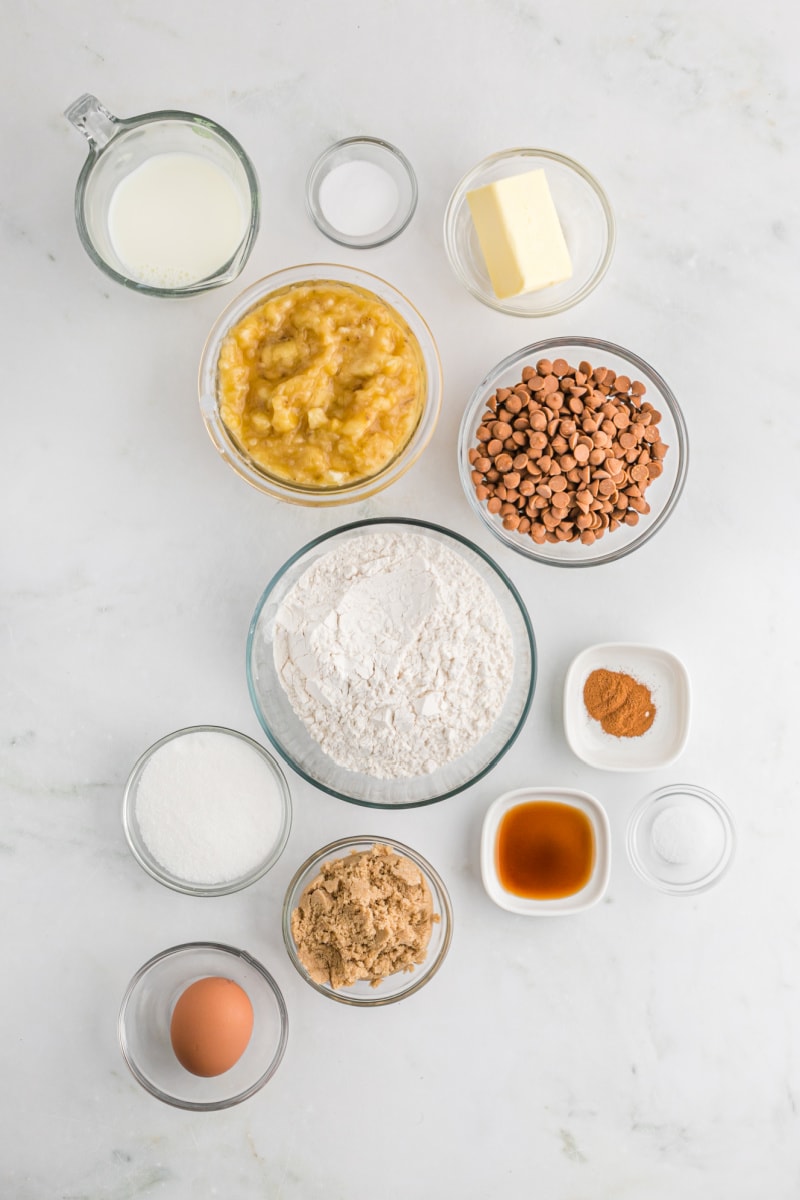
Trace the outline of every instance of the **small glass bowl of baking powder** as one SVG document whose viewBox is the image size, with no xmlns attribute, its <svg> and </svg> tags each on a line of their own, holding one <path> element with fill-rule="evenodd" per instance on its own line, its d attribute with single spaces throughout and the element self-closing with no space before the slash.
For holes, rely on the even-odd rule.
<svg viewBox="0 0 800 1200">
<path fill-rule="evenodd" d="M 374 836 L 356 836 L 339 839 L 321 848 L 301 864 L 288 886 L 283 906 L 282 923 L 284 942 L 291 961 L 304 980 L 319 993 L 343 1004 L 355 1007 L 379 1007 L 394 1003 L 415 993 L 431 980 L 443 963 L 452 941 L 453 912 L 447 888 L 438 873 L 422 855 L 397 840 Z M 312 978 L 302 961 L 292 931 L 292 917 L 306 888 L 320 873 L 324 864 L 339 859 L 347 859 L 350 854 L 368 853 L 374 846 L 385 846 L 391 852 L 410 861 L 420 872 L 430 892 L 434 919 L 424 961 L 410 969 L 384 976 L 375 987 L 368 980 L 361 980 L 347 987 L 335 988 L 328 982 L 320 982 Z"/>
<path fill-rule="evenodd" d="M 418 197 L 417 181 L 411 164 L 398 148 L 385 141 L 373 137 L 360 136 L 343 139 L 330 147 L 313 163 L 306 184 L 306 201 L 308 212 L 318 229 L 333 242 L 353 248 L 368 248 L 382 245 L 396 237 L 407 227 L 415 211 Z"/>
<path fill-rule="evenodd" d="M 182 893 L 203 897 L 224 895 L 241 890 L 265 875 L 280 858 L 291 829 L 291 799 L 286 779 L 276 760 L 260 744 L 232 729 L 206 725 L 181 729 L 162 738 L 140 756 L 128 777 L 123 800 L 123 826 L 132 854 L 145 871 L 162 884 Z"/>
<path fill-rule="evenodd" d="M 631 865 L 641 879 L 664 893 L 675 895 L 696 895 L 714 886 L 729 869 L 735 852 L 736 838 L 732 815 L 721 799 L 702 787 L 690 784 L 672 784 L 645 796 L 632 811 L 626 831 L 626 848 Z"/>
</svg>

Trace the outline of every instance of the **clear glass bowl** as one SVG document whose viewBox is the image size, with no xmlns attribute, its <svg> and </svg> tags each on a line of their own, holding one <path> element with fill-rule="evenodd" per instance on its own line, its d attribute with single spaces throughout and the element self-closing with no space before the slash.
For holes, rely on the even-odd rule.
<svg viewBox="0 0 800 1200">
<path fill-rule="evenodd" d="M 678 402 L 664 379 L 638 355 L 610 342 L 588 337 L 548 338 L 527 346 L 511 354 L 490 370 L 474 391 L 464 412 L 459 433 L 458 456 L 460 478 L 470 506 L 487 528 L 505 545 L 528 558 L 554 566 L 570 568 L 593 566 L 618 560 L 648 542 L 672 514 L 684 487 L 689 461 L 688 433 Z M 645 396 L 661 414 L 660 428 L 662 439 L 670 448 L 663 462 L 663 473 L 648 486 L 645 497 L 652 509 L 633 526 L 623 525 L 586 546 L 580 541 L 538 545 L 527 535 L 503 529 L 502 517 L 488 512 L 486 503 L 478 500 L 471 478 L 469 451 L 476 443 L 475 435 L 487 401 L 499 387 L 512 387 L 520 382 L 522 369 L 542 358 L 553 359 L 564 358 L 573 366 L 586 359 L 595 367 L 604 366 L 645 383 L 647 388 Z"/>
<path fill-rule="evenodd" d="M 735 852 L 736 836 L 731 813 L 721 799 L 706 789 L 693 784 L 672 784 L 645 796 L 632 811 L 626 830 L 626 847 L 630 863 L 637 875 L 648 884 L 667 894 L 678 895 L 694 895 L 706 891 L 718 882 L 729 869 Z M 685 855 L 681 840 L 677 840 L 677 854 L 668 843 L 669 829 L 659 835 L 658 820 L 674 810 L 678 810 L 683 820 L 689 822 L 682 835 L 683 843 L 691 838 L 694 861 Z M 658 840 L 665 841 L 669 853 L 662 852 Z"/>
<path fill-rule="evenodd" d="M 614 252 L 615 226 L 612 211 L 605 193 L 593 176 L 577 162 L 559 153 L 541 149 L 511 149 L 490 155 L 464 176 L 452 193 L 444 218 L 444 244 L 449 263 L 460 283 L 482 303 L 506 314 L 523 317 L 551 316 L 573 307 L 592 292 L 608 270 Z M 572 261 L 573 273 L 570 279 L 541 290 L 500 300 L 494 293 L 468 205 L 467 193 L 474 189 L 539 168 L 544 169 Z"/>
<path fill-rule="evenodd" d="M 418 198 L 417 181 L 411 164 L 398 148 L 381 139 L 360 136 L 343 139 L 328 148 L 313 164 L 306 181 L 306 205 L 313 222 L 326 237 L 339 244 L 352 248 L 369 248 L 384 244 L 398 236 L 408 225 L 415 211 Z M 397 204 L 393 215 L 380 229 L 360 234 L 347 234 L 329 220 L 321 203 L 321 190 L 326 177 L 339 166 L 353 162 L 363 162 L 379 167 L 389 175 L 397 190 Z"/>
<path fill-rule="evenodd" d="M 343 1004 L 359 1007 L 378 1007 L 397 1002 L 417 992 L 437 973 L 448 951 L 452 937 L 453 917 L 449 895 L 443 881 L 434 869 L 420 854 L 398 841 L 382 837 L 359 836 L 339 839 L 327 845 L 311 856 L 299 867 L 288 887 L 283 906 L 282 919 L 283 937 L 289 957 L 302 978 L 318 992 Z M 376 844 L 385 845 L 398 854 L 409 859 L 419 868 L 429 887 L 433 902 L 433 912 L 441 918 L 433 926 L 425 960 L 410 971 L 399 972 L 386 977 L 374 988 L 368 981 L 361 981 L 347 988 L 335 989 L 328 984 L 320 984 L 312 979 L 300 961 L 291 929 L 291 918 L 304 889 L 319 873 L 323 864 L 330 860 L 345 857 L 351 853 L 370 850 Z"/>
<path fill-rule="evenodd" d="M 250 738 L 232 729 L 206 725 L 185 728 L 169 734 L 148 748 L 135 763 L 127 782 L 123 798 L 122 817 L 124 831 L 132 854 L 142 868 L 158 882 L 176 891 L 199 897 L 208 897 L 226 895 L 246 888 L 267 873 L 279 859 L 286 845 L 291 827 L 292 813 L 290 793 L 284 774 L 279 765 L 266 749 Z M 173 740 L 197 733 L 211 733 L 233 737 L 248 745 L 263 762 L 265 771 L 276 784 L 281 801 L 282 815 L 280 828 L 276 839 L 256 865 L 245 874 L 214 885 L 198 883 L 172 874 L 152 854 L 142 836 L 136 813 L 137 793 L 142 774 L 153 755 Z"/>
<path fill-rule="evenodd" d="M 406 808 L 434 803 L 465 789 L 489 772 L 515 741 L 527 716 L 534 692 L 537 660 L 533 630 L 522 599 L 511 581 L 481 549 L 452 531 L 417 520 L 376 519 L 343 526 L 313 540 L 291 557 L 269 583 L 257 606 L 249 630 L 246 653 L 248 686 L 255 712 L 269 740 L 295 771 L 319 788 L 339 798 L 373 808 Z M 429 774 L 405 779 L 378 779 L 341 767 L 319 747 L 291 706 L 278 675 L 273 658 L 273 635 L 275 616 L 286 595 L 313 562 L 348 541 L 359 537 L 376 527 L 399 532 L 415 531 L 438 541 L 465 559 L 484 580 L 499 604 L 512 632 L 515 662 L 512 682 L 503 709 L 494 725 L 469 752 Z"/>
<path fill-rule="evenodd" d="M 123 1056 L 134 1077 L 151 1095 L 173 1106 L 196 1111 L 214 1111 L 234 1106 L 259 1091 L 274 1075 L 283 1057 L 288 1037 L 288 1016 L 283 996 L 275 980 L 261 964 L 245 952 L 226 945 L 200 942 L 176 946 L 153 957 L 136 972 L 125 993 L 118 1018 L 118 1037 Z M 234 980 L 247 994 L 253 1007 L 254 1021 L 250 1042 L 238 1062 L 222 1075 L 206 1078 L 193 1075 L 178 1062 L 170 1041 L 170 1020 L 177 1000 L 189 985 L 210 975 Z"/>
<path fill-rule="evenodd" d="M 199 373 L 199 396 L 201 412 L 213 444 L 223 459 L 240 477 L 260 491 L 281 500 L 308 506 L 334 506 L 362 500 L 388 487 L 402 476 L 418 458 L 432 437 L 441 406 L 442 380 L 441 365 L 435 341 L 427 324 L 409 300 L 387 282 L 372 274 L 347 266 L 324 263 L 311 263 L 284 269 L 262 279 L 247 289 L 223 311 L 208 336 L 201 359 Z M 318 488 L 292 484 L 269 474 L 249 457 L 229 433 L 220 416 L 217 393 L 217 364 L 222 343 L 232 327 L 273 292 L 291 285 L 321 281 L 331 281 L 352 286 L 371 293 L 396 311 L 409 327 L 419 346 L 425 373 L 422 409 L 417 426 L 407 443 L 383 469 L 369 477 L 336 487 Z"/>
</svg>

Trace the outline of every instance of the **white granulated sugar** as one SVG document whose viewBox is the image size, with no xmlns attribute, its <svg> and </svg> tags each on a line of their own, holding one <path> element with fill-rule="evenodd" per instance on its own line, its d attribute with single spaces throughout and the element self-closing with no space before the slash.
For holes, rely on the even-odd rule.
<svg viewBox="0 0 800 1200">
<path fill-rule="evenodd" d="M 397 209 L 399 198 L 397 186 L 389 173 L 377 164 L 368 161 L 354 160 L 336 166 L 323 178 L 319 192 L 319 202 L 325 217 L 334 228 L 347 236 L 356 237 L 370 235 L 384 228 L 393 218 Z"/>
<path fill-rule="evenodd" d="M 255 748 L 240 738 L 222 731 L 196 730 L 166 742 L 150 757 L 139 779 L 134 809 L 142 839 L 155 860 L 168 872 L 182 880 L 204 886 L 216 885 L 245 876 L 267 857 L 280 835 L 283 816 L 283 802 L 277 781 Z"/>
<path fill-rule="evenodd" d="M 652 825 L 652 842 L 655 852 L 666 862 L 676 865 L 693 865 L 699 872 L 706 873 L 719 861 L 723 848 L 724 838 L 721 825 L 712 812 L 702 808 L 696 809 L 675 805 L 668 807 L 657 815 Z"/>
<path fill-rule="evenodd" d="M 512 633 L 497 600 L 475 569 L 461 556 L 430 537 L 410 532 L 374 532 L 350 539 L 314 563 L 296 582 L 276 613 L 273 650 L 276 669 L 292 707 L 323 751 L 341 766 L 378 778 L 405 778 L 429 773 L 467 752 L 489 730 L 500 713 L 512 680 L 514 663 Z"/>
</svg>

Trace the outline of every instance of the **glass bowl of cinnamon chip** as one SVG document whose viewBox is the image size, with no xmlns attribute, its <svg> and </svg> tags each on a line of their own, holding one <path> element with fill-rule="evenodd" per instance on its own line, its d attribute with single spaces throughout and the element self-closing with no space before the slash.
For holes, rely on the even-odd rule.
<svg viewBox="0 0 800 1200">
<path fill-rule="evenodd" d="M 543 340 L 516 351 L 494 367 L 477 386 L 466 408 L 459 435 L 459 472 L 469 503 L 481 521 L 507 546 L 531 559 L 560 567 L 585 567 L 615 561 L 648 542 L 671 515 L 684 487 L 688 463 L 688 435 L 677 400 L 665 380 L 639 356 L 617 345 L 585 336 Z"/>
</svg>

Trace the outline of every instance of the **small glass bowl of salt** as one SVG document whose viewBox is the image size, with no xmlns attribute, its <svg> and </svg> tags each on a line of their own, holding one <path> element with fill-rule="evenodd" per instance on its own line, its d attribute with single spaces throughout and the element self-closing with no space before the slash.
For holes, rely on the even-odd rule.
<svg viewBox="0 0 800 1200">
<path fill-rule="evenodd" d="M 708 889 L 718 882 L 729 868 L 735 851 L 736 837 L 732 816 L 721 799 L 704 788 L 689 784 L 673 784 L 646 795 L 632 811 L 627 827 L 626 846 L 631 865 L 640 878 L 663 892 L 674 895 L 695 895 Z"/>
<path fill-rule="evenodd" d="M 159 740 L 141 755 L 128 778 L 123 800 L 123 827 L 133 856 L 154 879 L 173 890 L 196 896 L 218 896 L 236 892 L 252 884 L 274 866 L 286 846 L 291 826 L 291 799 L 286 779 L 276 760 L 260 744 L 234 730 L 216 726 L 196 726 L 179 730 Z"/>
<path fill-rule="evenodd" d="M 316 160 L 309 173 L 306 184 L 306 202 L 309 215 L 322 233 L 336 243 L 353 248 L 368 248 L 381 245 L 393 239 L 406 228 L 416 209 L 418 194 L 417 182 L 412 166 L 399 149 L 381 139 L 362 136 L 344 139 L 331 146 Z"/>
</svg>

